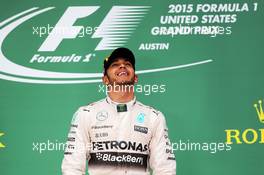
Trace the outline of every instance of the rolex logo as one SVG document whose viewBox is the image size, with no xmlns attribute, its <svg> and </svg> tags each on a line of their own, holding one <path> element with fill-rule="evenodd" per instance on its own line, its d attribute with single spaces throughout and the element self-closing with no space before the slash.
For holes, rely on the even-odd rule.
<svg viewBox="0 0 264 175">
<path fill-rule="evenodd" d="M 256 109 L 258 116 L 259 119 L 261 123 L 264 123 L 264 114 L 262 106 L 262 101 L 260 100 L 259 99 L 258 104 L 254 104 L 254 106 Z"/>
<path fill-rule="evenodd" d="M 4 144 L 0 142 L 0 149 L 3 148 L 5 148 L 5 145 Z M 4 135 L 5 134 L 0 132 L 0 137 Z"/>
<path fill-rule="evenodd" d="M 232 143 L 240 144 L 244 143 L 245 144 L 253 144 L 257 143 L 264 144 L 264 128 L 262 128 L 256 129 L 251 127 L 242 130 L 240 129 L 227 129 L 225 130 L 226 134 L 226 143 L 229 144 L 234 144 Z M 264 114 L 262 104 L 263 101 L 264 103 L 264 100 L 259 100 L 258 103 L 254 104 L 255 109 L 256 109 L 259 120 L 262 123 L 264 123 Z"/>
</svg>

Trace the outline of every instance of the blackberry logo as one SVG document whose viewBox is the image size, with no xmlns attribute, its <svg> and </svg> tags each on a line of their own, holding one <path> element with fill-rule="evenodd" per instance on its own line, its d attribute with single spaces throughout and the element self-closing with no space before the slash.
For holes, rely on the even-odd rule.
<svg viewBox="0 0 264 175">
<path fill-rule="evenodd" d="M 96 153 L 96 158 L 99 160 L 103 159 L 102 158 L 102 154 L 100 153 Z"/>
<path fill-rule="evenodd" d="M 117 153 L 96 153 L 96 158 L 97 160 L 101 160 L 105 162 L 111 162 L 128 163 L 133 163 L 143 165 L 144 162 L 143 157 L 139 156 L 133 156 L 129 154 Z"/>
</svg>

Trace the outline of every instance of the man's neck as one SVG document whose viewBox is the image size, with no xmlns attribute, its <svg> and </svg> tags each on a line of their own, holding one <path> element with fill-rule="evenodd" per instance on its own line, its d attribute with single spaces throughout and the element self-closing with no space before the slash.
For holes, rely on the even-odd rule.
<svg viewBox="0 0 264 175">
<path fill-rule="evenodd" d="M 112 101 L 119 103 L 126 103 L 134 99 L 134 91 L 132 90 L 130 91 L 117 91 L 119 92 L 114 91 L 110 91 L 109 90 L 108 95 Z"/>
</svg>

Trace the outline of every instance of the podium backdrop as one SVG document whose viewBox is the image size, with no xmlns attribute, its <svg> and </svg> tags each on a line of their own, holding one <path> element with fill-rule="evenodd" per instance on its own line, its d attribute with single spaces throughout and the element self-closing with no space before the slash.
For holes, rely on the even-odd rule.
<svg viewBox="0 0 264 175">
<path fill-rule="evenodd" d="M 264 101 L 264 70 L 263 49 L 264 37 L 263 32 L 264 4 L 261 0 L 249 1 L 226 1 L 200 1 L 188 0 L 166 1 L 162 0 L 118 1 L 21 1 L 3 0 L 0 7 L 0 174 L 7 175 L 23 174 L 32 175 L 61 175 L 60 167 L 63 156 L 63 151 L 73 114 L 79 107 L 101 99 L 105 97 L 105 88 L 101 82 L 103 60 L 117 47 L 129 47 L 136 55 L 136 69 L 140 80 L 135 87 L 136 95 L 138 100 L 163 112 L 166 118 L 170 137 L 176 157 L 178 175 L 259 175 L 263 174 L 264 156 L 264 114 L 262 109 Z"/>
</svg>

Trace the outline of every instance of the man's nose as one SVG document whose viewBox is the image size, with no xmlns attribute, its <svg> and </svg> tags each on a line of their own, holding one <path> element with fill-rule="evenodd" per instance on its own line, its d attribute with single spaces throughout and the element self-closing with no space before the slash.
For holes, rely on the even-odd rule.
<svg viewBox="0 0 264 175">
<path fill-rule="evenodd" d="M 121 63 L 119 67 L 120 68 L 125 68 L 125 64 L 123 63 Z"/>
</svg>

